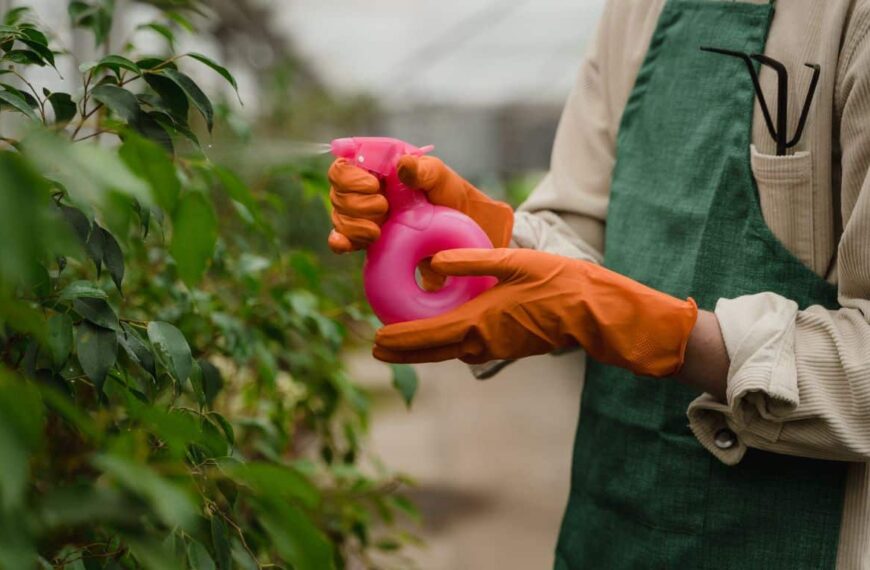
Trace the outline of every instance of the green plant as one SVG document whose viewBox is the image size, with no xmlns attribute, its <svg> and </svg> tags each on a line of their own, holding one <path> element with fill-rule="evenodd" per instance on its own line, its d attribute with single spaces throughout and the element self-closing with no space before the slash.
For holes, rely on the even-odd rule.
<svg viewBox="0 0 870 570">
<path fill-rule="evenodd" d="M 393 525 L 399 512 L 414 519 L 416 510 L 400 492 L 404 480 L 382 468 L 362 469 L 360 443 L 368 422 L 368 398 L 349 379 L 339 359 L 350 321 L 367 318 L 343 276 L 324 271 L 316 255 L 282 242 L 280 197 L 272 192 L 273 182 L 248 185 L 231 170 L 210 160 L 199 146 L 203 129 L 211 131 L 216 117 L 212 101 L 184 70 L 189 65 L 205 65 L 236 87 L 229 70 L 200 54 L 139 55 L 132 44 L 81 67 L 83 89 L 77 94 L 41 90 L 27 78 L 30 66 L 52 66 L 63 56 L 23 8 L 15 8 L 0 18 L 0 217 L 0 568 L 108 569 L 113 568 L 342 568 L 352 561 L 373 567 L 372 551 L 393 552 L 393 563 L 407 563 L 395 552 L 414 538 Z M 113 0 L 73 1 L 68 4 L 73 24 L 92 32 L 97 46 L 106 51 L 113 18 Z M 190 0 L 154 0 L 163 17 L 147 26 L 167 38 L 171 50 L 177 31 L 197 32 L 189 17 L 199 8 Z M 291 185 L 324 192 L 323 171 L 302 165 L 281 171 Z M 409 401 L 417 381 L 408 368 L 396 368 L 396 382 Z"/>
</svg>

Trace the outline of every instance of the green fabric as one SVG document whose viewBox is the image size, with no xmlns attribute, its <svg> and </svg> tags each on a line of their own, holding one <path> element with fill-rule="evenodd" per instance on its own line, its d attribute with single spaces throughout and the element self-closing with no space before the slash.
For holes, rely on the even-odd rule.
<svg viewBox="0 0 870 570">
<path fill-rule="evenodd" d="M 672 0 L 665 6 L 622 119 L 607 222 L 605 264 L 616 271 L 679 298 L 694 297 L 702 309 L 712 309 L 717 300 L 771 290 L 805 307 L 814 304 L 836 308 L 836 290 L 796 260 L 763 223 L 749 161 L 753 88 L 743 62 L 699 51 L 701 45 L 762 53 L 773 7 L 746 3 Z M 557 569 L 822 569 L 835 567 L 846 464 L 797 458 L 750 450 L 739 465 L 727 468 L 699 445 L 687 426 L 686 407 L 698 395 L 672 381 L 639 378 L 623 370 L 589 362 L 575 449 L 571 493 L 561 531 L 555 565 Z"/>
</svg>

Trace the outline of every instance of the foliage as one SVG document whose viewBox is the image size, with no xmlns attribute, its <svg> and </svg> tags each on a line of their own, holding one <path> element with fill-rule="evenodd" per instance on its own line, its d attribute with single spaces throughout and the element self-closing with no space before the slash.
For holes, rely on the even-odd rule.
<svg viewBox="0 0 870 570">
<path fill-rule="evenodd" d="M 81 67 L 82 91 L 74 94 L 39 89 L 27 79 L 30 66 L 54 67 L 62 56 L 22 7 L 3 14 L 0 36 L 0 141 L 0 466 L 0 568 L 185 568 L 208 569 L 281 567 L 302 570 L 347 567 L 353 560 L 370 566 L 372 550 L 393 551 L 414 538 L 391 526 L 400 511 L 414 517 L 414 507 L 398 492 L 404 481 L 380 468 L 372 476 L 361 468 L 360 439 L 368 423 L 368 399 L 348 378 L 338 356 L 348 334 L 347 317 L 366 318 L 361 308 L 351 302 L 346 281 L 330 277 L 310 251 L 286 249 L 279 197 L 267 191 L 273 184 L 250 185 L 202 152 L 199 138 L 214 127 L 216 106 L 184 69 L 204 64 L 236 88 L 235 78 L 223 66 L 200 54 L 142 55 L 132 45 Z M 97 47 L 107 48 L 114 13 L 113 0 L 69 1 L 69 14 L 74 25 L 92 32 Z M 199 8 L 188 0 L 154 0 L 164 17 L 148 25 L 174 45 L 176 32 L 195 29 L 190 17 Z M 281 174 L 298 188 L 323 190 L 322 170 L 301 166 Z M 400 368 L 395 381 L 409 401 L 417 382 L 411 370 Z"/>
</svg>

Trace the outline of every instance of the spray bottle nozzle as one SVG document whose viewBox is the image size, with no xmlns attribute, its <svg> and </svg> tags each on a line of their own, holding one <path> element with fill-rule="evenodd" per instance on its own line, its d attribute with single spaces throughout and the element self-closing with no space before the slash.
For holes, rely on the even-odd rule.
<svg viewBox="0 0 870 570">
<path fill-rule="evenodd" d="M 375 174 L 382 176 L 387 176 L 394 171 L 399 158 L 405 155 L 421 156 L 433 150 L 433 146 L 418 148 L 403 141 L 396 139 L 384 137 L 355 137 L 335 139 L 331 144 L 331 149 L 334 156 L 351 160 L 361 167 Z"/>
</svg>

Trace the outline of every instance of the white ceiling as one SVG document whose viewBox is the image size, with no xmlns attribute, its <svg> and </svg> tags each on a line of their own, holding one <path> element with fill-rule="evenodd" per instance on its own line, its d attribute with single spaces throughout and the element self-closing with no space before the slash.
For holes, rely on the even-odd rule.
<svg viewBox="0 0 870 570">
<path fill-rule="evenodd" d="M 390 104 L 421 103 L 488 105 L 512 102 L 562 103 L 571 86 L 586 44 L 593 31 L 604 0 L 268 0 L 274 10 L 276 27 L 286 30 L 299 52 L 313 63 L 313 67 L 330 86 L 345 92 L 367 92 Z"/>
</svg>

